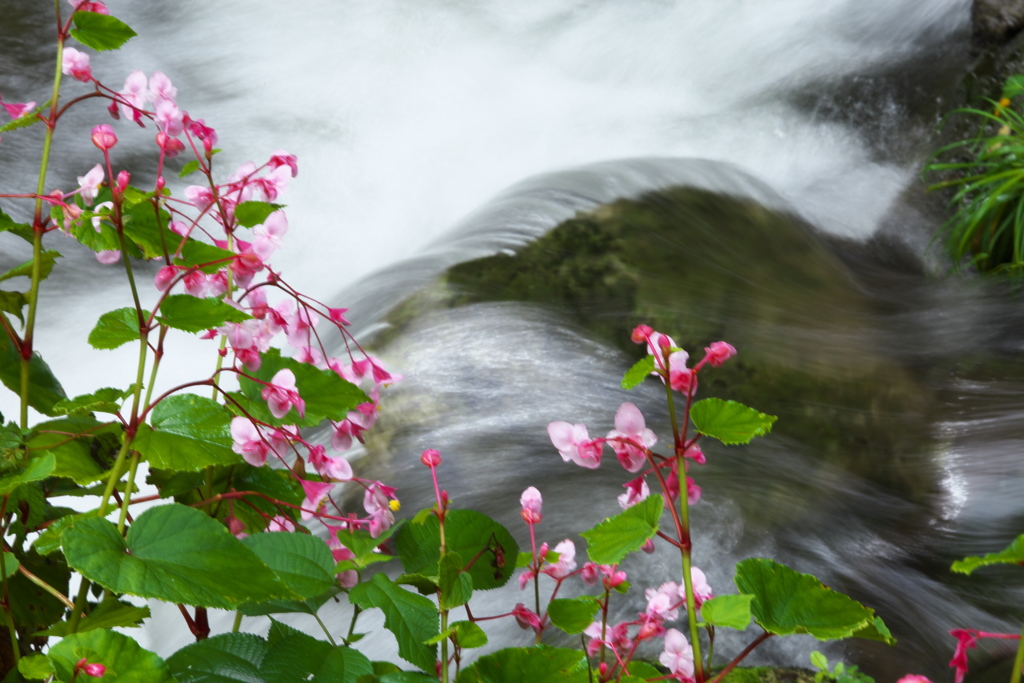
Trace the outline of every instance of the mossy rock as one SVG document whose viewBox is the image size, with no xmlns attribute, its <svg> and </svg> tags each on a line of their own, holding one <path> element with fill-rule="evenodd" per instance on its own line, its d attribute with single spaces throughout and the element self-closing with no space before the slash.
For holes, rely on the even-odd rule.
<svg viewBox="0 0 1024 683">
<path fill-rule="evenodd" d="M 770 667 L 751 667 L 747 668 L 737 668 L 732 671 L 723 679 L 723 683 L 814 683 L 815 672 L 808 669 L 798 668 Z"/>
<path fill-rule="evenodd" d="M 392 329 L 374 343 L 379 346 L 402 332 L 410 322 L 434 309 L 497 302 L 522 302 L 549 308 L 598 339 L 638 359 L 644 349 L 629 342 L 631 328 L 642 322 L 668 334 L 699 359 L 705 345 L 723 338 L 740 350 L 736 359 L 704 376 L 700 395 L 734 399 L 779 416 L 774 433 L 801 442 L 833 464 L 914 497 L 925 496 L 932 486 L 907 464 L 929 439 L 928 399 L 913 376 L 887 353 L 880 323 L 884 313 L 822 236 L 796 217 L 768 209 L 752 200 L 690 188 L 678 188 L 651 193 L 636 200 L 621 200 L 567 220 L 514 253 L 502 253 L 452 266 L 439 281 L 396 307 L 388 317 Z"/>
</svg>

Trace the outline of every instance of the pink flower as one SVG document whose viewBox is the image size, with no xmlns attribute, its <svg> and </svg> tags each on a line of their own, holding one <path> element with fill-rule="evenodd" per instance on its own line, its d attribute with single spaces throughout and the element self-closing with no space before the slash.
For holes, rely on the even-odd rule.
<svg viewBox="0 0 1024 683">
<path fill-rule="evenodd" d="M 650 335 L 653 333 L 653 329 L 649 325 L 640 324 L 631 332 L 631 339 L 634 343 L 639 344 L 645 343 Z"/>
<path fill-rule="evenodd" d="M 277 515 L 270 520 L 266 530 L 269 532 L 294 532 L 296 528 L 295 523 L 290 519 L 281 515 Z"/>
<path fill-rule="evenodd" d="M 69 0 L 69 2 L 76 11 L 80 11 L 93 12 L 98 14 L 109 15 L 109 11 L 105 5 L 105 3 L 100 0 Z"/>
<path fill-rule="evenodd" d="M 370 515 L 369 529 L 372 537 L 376 538 L 385 530 L 391 527 L 394 523 L 394 517 L 392 513 L 392 501 L 397 504 L 394 488 L 386 486 L 379 482 L 373 482 L 365 491 L 363 504 L 365 509 Z"/>
<path fill-rule="evenodd" d="M 75 664 L 75 669 L 83 672 L 89 676 L 99 678 L 103 677 L 106 671 L 106 667 L 102 664 L 96 663 L 88 663 L 87 658 L 82 658 Z"/>
<path fill-rule="evenodd" d="M 79 193 L 86 205 L 91 206 L 97 195 L 100 187 L 104 179 L 104 171 L 101 165 L 97 163 L 86 175 L 76 178 L 81 189 Z"/>
<path fill-rule="evenodd" d="M 100 124 L 93 128 L 91 134 L 91 139 L 94 145 L 101 150 L 107 151 L 114 147 L 117 143 L 118 139 L 112 127 L 108 124 Z"/>
<path fill-rule="evenodd" d="M 340 571 L 336 576 L 340 585 L 344 588 L 353 588 L 358 582 L 358 572 L 354 569 Z M 341 546 L 332 549 L 332 554 L 333 558 L 336 563 L 354 559 L 355 555 L 352 551 L 347 548 Z M 332 535 L 333 539 L 337 537 Z"/>
<path fill-rule="evenodd" d="M 556 421 L 548 424 L 548 434 L 553 444 L 559 452 L 565 462 L 574 462 L 580 466 L 590 469 L 596 469 L 600 464 L 602 445 L 602 440 L 591 440 L 585 426 L 581 424 L 573 425 L 566 422 Z"/>
<path fill-rule="evenodd" d="M 7 104 L 0 101 L 0 104 L 13 119 L 17 119 L 27 115 L 36 107 L 36 102 L 33 101 L 24 103 Z"/>
<path fill-rule="evenodd" d="M 308 461 L 324 479 L 346 482 L 352 479 L 354 474 L 350 464 L 344 457 L 328 457 L 324 448 L 321 444 L 310 448 Z"/>
<path fill-rule="evenodd" d="M 644 594 L 648 602 L 645 612 L 649 617 L 665 620 L 675 620 L 678 616 L 678 605 L 680 601 L 680 586 L 674 582 L 665 582 L 657 589 L 647 589 Z M 685 588 L 682 593 L 685 597 Z"/>
<path fill-rule="evenodd" d="M 255 237 L 252 244 L 252 250 L 264 261 L 268 260 L 276 250 L 281 247 L 282 239 L 288 229 L 288 223 L 284 211 L 275 211 L 269 215 L 264 223 L 256 226 L 253 230 Z"/>
<path fill-rule="evenodd" d="M 306 494 L 306 496 L 301 505 L 302 509 L 301 515 L 302 519 L 307 520 L 317 514 L 335 485 L 334 483 L 326 482 L 319 482 L 300 480 L 301 485 Z"/>
<path fill-rule="evenodd" d="M 174 102 L 177 95 L 177 89 L 174 88 L 170 80 L 163 72 L 158 71 L 153 73 L 149 80 L 149 93 L 154 102 L 158 104 L 162 101 Z"/>
<path fill-rule="evenodd" d="M 210 188 L 196 185 L 192 185 L 185 188 L 183 192 L 187 200 L 194 206 L 201 211 L 209 207 L 214 201 L 214 197 Z"/>
<path fill-rule="evenodd" d="M 718 341 L 705 348 L 706 355 L 703 361 L 715 367 L 719 367 L 728 359 L 736 355 L 736 349 L 729 344 L 723 341 Z"/>
<path fill-rule="evenodd" d="M 623 484 L 626 488 L 626 493 L 617 498 L 618 504 L 622 509 L 631 508 L 638 503 L 650 496 L 650 488 L 647 484 L 647 480 L 640 476 L 639 478 L 630 480 Z"/>
<path fill-rule="evenodd" d="M 683 634 L 675 629 L 668 629 L 665 635 L 664 650 L 659 656 L 659 662 L 670 670 L 673 676 L 682 681 L 693 680 L 694 670 L 693 652 L 692 648 Z"/>
<path fill-rule="evenodd" d="M 587 562 L 581 570 L 580 577 L 586 585 L 595 585 L 600 577 L 599 576 L 599 568 L 597 564 L 593 562 Z"/>
<path fill-rule="evenodd" d="M 185 149 L 184 143 L 172 137 L 162 130 L 156 134 L 156 142 L 164 154 L 165 158 L 174 158 Z"/>
<path fill-rule="evenodd" d="M 522 508 L 521 513 L 522 518 L 529 524 L 534 524 L 542 522 L 542 497 L 540 493 L 536 488 L 531 486 L 526 489 L 521 496 L 520 503 Z"/>
<path fill-rule="evenodd" d="M 428 467 L 434 468 L 440 465 L 442 461 L 439 451 L 432 449 L 426 449 L 421 455 L 421 463 Z"/>
<path fill-rule="evenodd" d="M 275 418 L 283 418 L 294 405 L 300 417 L 304 417 L 305 409 L 305 401 L 300 397 L 295 384 L 296 380 L 293 372 L 286 368 L 277 372 L 272 379 L 270 385 L 264 388 L 261 393 L 262 398 L 268 403 L 268 407 Z"/>
<path fill-rule="evenodd" d="M 521 629 L 532 629 L 537 633 L 540 629 L 540 617 L 534 612 L 525 607 L 524 603 L 518 603 L 513 610 L 512 613 Z"/>
<path fill-rule="evenodd" d="M 621 405 L 615 416 L 615 429 L 606 436 L 621 465 L 629 472 L 638 472 L 646 462 L 645 452 L 656 444 L 657 438 L 653 431 L 646 428 L 644 417 L 634 404 L 628 402 Z"/>
<path fill-rule="evenodd" d="M 575 548 L 574 543 L 567 538 L 555 546 L 553 550 L 559 554 L 559 558 L 555 564 L 546 564 L 541 571 L 556 579 L 563 578 L 575 570 L 577 566 L 575 560 Z"/>
<path fill-rule="evenodd" d="M 248 418 L 237 416 L 232 419 L 230 430 L 233 441 L 232 450 L 242 456 L 251 466 L 260 467 L 265 464 L 270 448 L 256 426 Z"/>
<path fill-rule="evenodd" d="M 714 597 L 713 590 L 707 582 L 705 574 L 699 569 L 691 566 L 691 582 L 694 593 L 695 603 L 696 609 L 700 609 L 703 603 Z M 685 598 L 685 585 L 681 589 L 680 597 Z"/>
<path fill-rule="evenodd" d="M 78 50 L 72 47 L 65 47 L 62 54 L 62 73 L 82 82 L 90 82 L 92 78 L 89 55 Z"/>
<path fill-rule="evenodd" d="M 134 121 L 142 126 L 142 111 L 146 105 L 150 95 L 147 85 L 147 80 L 144 73 L 140 70 L 135 70 L 126 79 L 124 89 L 119 93 L 125 103 L 121 104 L 121 110 L 125 117 L 129 117 Z"/>
<path fill-rule="evenodd" d="M 291 172 L 292 177 L 297 177 L 297 157 L 282 150 L 277 150 L 270 158 L 268 165 L 271 169 L 276 169 L 282 166 L 288 166 Z"/>
<path fill-rule="evenodd" d="M 617 498 L 620 507 L 624 510 L 647 498 L 651 494 L 645 479 L 642 477 L 630 481 L 623 485 L 628 491 Z"/>
<path fill-rule="evenodd" d="M 967 651 L 977 647 L 977 635 L 972 633 L 968 630 L 962 629 L 952 629 L 949 634 L 958 639 L 958 643 L 954 655 L 948 665 L 956 669 L 955 679 L 955 683 L 962 683 L 964 677 L 968 670 Z"/>
<path fill-rule="evenodd" d="M 621 653 L 629 652 L 632 648 L 633 643 L 628 634 L 629 622 L 623 622 L 603 629 L 602 622 L 596 620 L 582 632 L 591 638 L 587 646 L 587 651 L 591 656 L 597 653 L 602 644 L 612 648 Z"/>
<path fill-rule="evenodd" d="M 922 675 L 914 674 L 907 674 L 897 681 L 897 683 L 933 683 L 928 678 Z"/>
<path fill-rule="evenodd" d="M 96 252 L 95 257 L 98 262 L 104 265 L 111 265 L 120 261 L 121 255 L 121 250 L 101 250 Z"/>
<path fill-rule="evenodd" d="M 182 119 L 182 113 L 173 101 L 165 99 L 159 99 L 155 106 L 155 117 L 158 128 L 171 137 L 177 137 L 184 131 L 184 125 Z"/>
<path fill-rule="evenodd" d="M 669 383 L 672 389 L 688 395 L 694 393 L 697 387 L 697 375 L 695 371 L 685 366 L 689 355 L 684 351 L 677 351 L 669 356 Z"/>
</svg>

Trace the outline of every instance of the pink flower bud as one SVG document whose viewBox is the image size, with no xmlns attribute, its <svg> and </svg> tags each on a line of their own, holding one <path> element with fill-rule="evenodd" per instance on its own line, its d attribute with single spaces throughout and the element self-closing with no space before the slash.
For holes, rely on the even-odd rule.
<svg viewBox="0 0 1024 683">
<path fill-rule="evenodd" d="M 640 344 L 645 343 L 648 337 L 653 333 L 653 329 L 649 326 L 645 325 L 639 325 L 632 331 L 631 340 L 635 343 Z"/>
<path fill-rule="evenodd" d="M 655 551 L 655 546 L 653 538 L 647 540 L 641 548 L 642 551 L 648 554 L 653 554 Z"/>
<path fill-rule="evenodd" d="M 92 78 L 89 55 L 78 50 L 72 47 L 65 47 L 62 56 L 62 73 L 82 82 L 89 82 Z"/>
<path fill-rule="evenodd" d="M 82 658 L 75 664 L 75 669 L 83 672 L 89 676 L 99 678 L 103 677 L 106 671 L 106 667 L 102 664 L 96 663 L 89 663 L 86 658 Z"/>
<path fill-rule="evenodd" d="M 586 585 L 595 585 L 599 578 L 599 573 L 598 565 L 592 562 L 587 562 L 583 567 L 579 575 Z"/>
<path fill-rule="evenodd" d="M 184 143 L 161 130 L 156 136 L 156 143 L 164 153 L 166 158 L 172 158 L 176 156 L 185 149 Z"/>
<path fill-rule="evenodd" d="M 528 524 L 534 524 L 539 523 L 542 519 L 542 497 L 540 493 L 536 488 L 531 486 L 526 489 L 521 496 L 520 501 L 522 507 L 521 516 Z"/>
<path fill-rule="evenodd" d="M 330 320 L 336 323 L 346 325 L 350 324 L 344 314 L 349 310 L 346 308 L 329 308 L 328 311 Z"/>
<path fill-rule="evenodd" d="M 122 170 L 117 174 L 115 187 L 117 191 L 123 194 L 130 181 L 130 175 L 128 171 Z"/>
<path fill-rule="evenodd" d="M 723 341 L 718 341 L 705 348 L 706 355 L 704 361 L 715 367 L 719 367 L 728 359 L 736 355 L 736 349 L 729 344 Z"/>
<path fill-rule="evenodd" d="M 98 148 L 105 151 L 109 150 L 115 146 L 118 141 L 117 137 L 112 128 L 109 124 L 102 124 L 95 126 L 92 130 L 91 139 L 94 145 Z"/>
<path fill-rule="evenodd" d="M 514 608 L 512 613 L 521 629 L 532 629 L 539 632 L 540 620 L 537 614 L 525 607 L 524 603 L 518 603 Z"/>
<path fill-rule="evenodd" d="M 177 277 L 181 270 L 177 266 L 169 265 L 161 268 L 157 273 L 154 280 L 154 284 L 159 291 L 165 291 L 171 286 L 171 282 Z"/>
<path fill-rule="evenodd" d="M 422 464 L 428 467 L 434 468 L 440 465 L 442 461 L 439 451 L 432 449 L 427 449 L 422 454 L 420 459 Z"/>
</svg>

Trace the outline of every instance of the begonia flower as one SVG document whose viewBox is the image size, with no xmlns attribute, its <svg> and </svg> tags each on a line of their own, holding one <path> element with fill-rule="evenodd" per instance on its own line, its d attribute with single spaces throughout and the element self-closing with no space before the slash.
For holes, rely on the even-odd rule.
<svg viewBox="0 0 1024 683">
<path fill-rule="evenodd" d="M 629 472 L 638 472 L 646 463 L 646 457 L 645 452 L 656 444 L 657 438 L 653 431 L 646 427 L 643 415 L 634 404 L 628 402 L 622 404 L 615 415 L 615 429 L 607 434 L 607 439 L 622 466 Z"/>
<path fill-rule="evenodd" d="M 571 540 L 567 539 L 561 542 L 554 547 L 553 551 L 559 554 L 557 562 L 553 564 L 546 564 L 541 571 L 556 579 L 563 578 L 573 572 L 577 566 L 574 558 L 576 552 L 574 544 Z"/>
<path fill-rule="evenodd" d="M 16 103 L 10 104 L 0 101 L 0 105 L 5 109 L 9 116 L 13 119 L 19 119 L 31 113 L 36 106 L 36 102 L 32 101 L 23 103 Z"/>
<path fill-rule="evenodd" d="M 694 671 L 693 651 L 685 636 L 676 629 L 668 629 L 665 635 L 664 650 L 659 656 L 659 662 L 670 670 L 673 676 L 682 681 L 688 681 L 693 679 Z"/>
<path fill-rule="evenodd" d="M 298 172 L 297 167 L 297 157 L 282 150 L 275 151 L 269 160 L 268 165 L 272 170 L 287 165 L 291 172 L 291 177 L 296 177 Z"/>
<path fill-rule="evenodd" d="M 92 76 L 90 64 L 90 56 L 86 53 L 80 51 L 72 47 L 68 46 L 63 49 L 62 58 L 62 73 L 82 82 L 88 82 L 92 80 Z"/>
<path fill-rule="evenodd" d="M 696 609 L 700 609 L 703 604 L 714 597 L 713 591 L 707 581 L 704 573 L 699 568 L 691 566 L 691 583 L 694 594 L 695 604 Z M 680 587 L 680 597 L 685 598 L 685 587 Z"/>
<path fill-rule="evenodd" d="M 565 462 L 574 462 L 580 466 L 590 469 L 596 469 L 600 464 L 602 445 L 602 440 L 591 440 L 585 426 L 581 424 L 573 425 L 559 420 L 548 424 L 548 434 L 553 444 Z"/>
<path fill-rule="evenodd" d="M 279 210 L 270 214 L 264 222 L 253 229 L 254 239 L 252 243 L 252 250 L 266 262 L 282 245 L 282 239 L 288 229 L 287 217 L 284 212 Z"/>
<path fill-rule="evenodd" d="M 171 80 L 162 72 L 158 71 L 153 73 L 149 80 L 149 93 L 152 100 L 158 104 L 163 101 L 175 102 L 178 90 L 172 85 Z"/>
<path fill-rule="evenodd" d="M 623 485 L 627 489 L 626 493 L 620 495 L 617 499 L 620 507 L 624 510 L 647 498 L 651 492 L 645 478 L 641 477 L 630 481 Z"/>
<path fill-rule="evenodd" d="M 90 207 L 97 196 L 99 189 L 103 182 L 105 175 L 101 164 L 97 164 L 83 176 L 77 178 L 78 183 L 81 188 L 79 194 L 86 205 Z"/>
<path fill-rule="evenodd" d="M 140 70 L 134 70 L 126 79 L 124 87 L 119 94 L 125 102 L 120 105 L 121 112 L 126 116 L 142 126 L 142 111 L 145 107 L 150 96 L 145 74 Z"/>
<path fill-rule="evenodd" d="M 100 250 L 95 253 L 95 257 L 98 262 L 104 265 L 111 265 L 120 261 L 121 257 L 121 251 L 116 249 L 112 250 Z"/>
<path fill-rule="evenodd" d="M 248 418 L 237 416 L 232 419 L 230 430 L 233 441 L 232 450 L 240 455 L 251 465 L 258 468 L 265 464 L 270 448 L 258 429 Z"/>
<path fill-rule="evenodd" d="M 736 355 L 736 349 L 729 344 L 723 341 L 712 342 L 710 346 L 705 348 L 705 357 L 702 363 L 706 362 L 714 367 L 719 367 L 727 360 Z"/>
<path fill-rule="evenodd" d="M 336 484 L 329 482 L 320 482 L 300 480 L 300 483 L 306 495 L 301 505 L 302 509 L 301 515 L 302 519 L 307 520 L 318 514 L 326 499 Z"/>
<path fill-rule="evenodd" d="M 536 632 L 540 630 L 540 617 L 534 612 L 525 607 L 524 603 L 518 603 L 513 610 L 512 613 L 521 629 L 531 629 Z"/>
<path fill-rule="evenodd" d="M 261 397 L 266 401 L 273 416 L 279 419 L 284 417 L 289 411 L 294 406 L 300 417 L 304 417 L 305 411 L 305 402 L 297 392 L 295 374 L 289 369 L 285 368 L 278 371 L 271 380 L 270 385 L 265 387 L 261 393 Z"/>
<path fill-rule="evenodd" d="M 281 515 L 277 515 L 270 520 L 266 530 L 269 532 L 294 532 L 296 528 L 295 523 L 290 519 Z"/>
</svg>

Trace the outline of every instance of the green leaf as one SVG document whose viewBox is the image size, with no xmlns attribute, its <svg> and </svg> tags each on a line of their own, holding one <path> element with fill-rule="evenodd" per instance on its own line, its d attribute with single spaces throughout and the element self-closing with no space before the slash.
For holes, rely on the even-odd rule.
<svg viewBox="0 0 1024 683">
<path fill-rule="evenodd" d="M 891 633 L 880 617 L 875 616 L 872 622 L 855 632 L 852 637 L 879 641 L 891 645 L 896 642 Z"/>
<path fill-rule="evenodd" d="M 263 223 L 270 214 L 284 207 L 284 205 L 258 201 L 248 201 L 238 204 L 235 208 L 234 213 L 236 221 L 242 226 L 247 228 L 251 228 Z"/>
<path fill-rule="evenodd" d="M 1011 99 L 1019 95 L 1024 92 L 1024 75 L 1018 74 L 1009 77 L 1006 81 L 1003 89 L 1002 96 L 1004 98 Z"/>
<path fill-rule="evenodd" d="M 144 619 L 151 618 L 149 606 L 140 607 L 115 600 L 109 600 L 98 605 L 83 619 L 78 624 L 77 633 L 98 629 L 105 629 L 119 627 L 138 627 Z M 42 636 L 55 636 L 62 637 L 68 634 L 68 622 L 62 621 L 45 630 L 36 634 Z"/>
<path fill-rule="evenodd" d="M 61 254 L 56 251 L 50 250 L 40 253 L 40 281 L 46 279 L 51 272 L 55 264 L 56 259 L 61 257 Z M 15 267 L 0 275 L 0 282 L 16 277 L 23 277 L 32 278 L 33 260 L 29 260 Z"/>
<path fill-rule="evenodd" d="M 71 30 L 71 36 L 84 45 L 99 51 L 113 50 L 117 49 L 130 39 L 137 35 L 128 25 L 112 16 L 89 12 L 78 11 L 72 16 L 76 29 Z"/>
<path fill-rule="evenodd" d="M 29 405 L 40 413 L 50 416 L 54 415 L 53 408 L 54 404 L 67 397 L 63 389 L 39 354 L 35 351 L 29 362 L 30 370 Z M 0 333 L 0 381 L 13 392 L 20 395 L 21 387 L 21 354 L 7 334 Z"/>
<path fill-rule="evenodd" d="M 86 485 L 102 477 L 112 467 L 115 451 L 120 447 L 121 425 L 114 423 L 102 424 L 89 414 L 80 414 L 36 424 L 26 444 L 32 453 L 51 452 L 57 460 L 51 476 L 70 478 L 80 485 Z"/>
<path fill-rule="evenodd" d="M 56 465 L 56 459 L 52 453 L 45 453 L 39 457 L 30 459 L 14 474 L 7 474 L 0 478 L 0 496 L 8 495 L 20 486 L 29 482 L 40 481 L 50 476 Z"/>
<path fill-rule="evenodd" d="M 436 606 L 428 599 L 396 586 L 385 574 L 377 573 L 371 581 L 358 584 L 350 592 L 350 601 L 365 609 L 378 606 L 385 613 L 385 625 L 395 636 L 401 657 L 425 671 L 433 673 L 437 656 L 437 647 L 425 645 L 425 641 L 438 634 L 438 615 Z"/>
<path fill-rule="evenodd" d="M 239 611 L 248 616 L 253 616 L 284 612 L 295 612 L 315 614 L 324 603 L 340 591 L 333 574 L 335 562 L 327 544 L 317 537 L 299 533 L 259 533 L 244 538 L 243 543 L 274 571 L 283 584 L 303 599 L 294 601 L 283 601 L 279 600 L 240 606 Z"/>
<path fill-rule="evenodd" d="M 62 517 L 51 524 L 47 528 L 32 544 L 32 549 L 41 555 L 49 555 L 61 548 L 64 531 L 72 526 L 77 520 L 87 518 L 95 518 L 98 514 L 97 509 L 79 514 Z"/>
<path fill-rule="evenodd" d="M 408 573 L 398 576 L 394 583 L 413 586 L 422 595 L 431 595 L 436 594 L 439 589 L 438 582 L 439 578 L 436 576 L 427 576 L 420 574 L 411 574 Z"/>
<path fill-rule="evenodd" d="M 252 316 L 216 298 L 199 298 L 184 293 L 166 297 L 160 308 L 158 320 L 169 327 L 193 333 L 203 332 L 220 326 L 227 322 L 240 322 L 252 318 Z"/>
<path fill-rule="evenodd" d="M 0 127 L 0 134 L 14 130 L 30 126 L 41 121 L 38 115 L 40 109 L 36 108 L 35 110 L 12 120 Z"/>
<path fill-rule="evenodd" d="M 460 554 L 453 552 L 447 552 L 441 559 L 439 563 L 439 577 L 438 584 L 440 592 L 439 601 L 441 609 L 450 609 L 467 603 L 471 597 L 473 588 L 473 582 L 469 574 L 464 571 L 464 562 Z"/>
<path fill-rule="evenodd" d="M 114 388 L 102 388 L 92 393 L 78 396 L 72 399 L 63 399 L 53 406 L 53 411 L 58 414 L 68 414 L 82 412 L 99 412 L 117 414 L 120 410 L 120 402 L 134 391 L 134 386 L 125 391 Z"/>
<path fill-rule="evenodd" d="M 261 396 L 264 384 L 242 377 L 240 383 L 244 395 L 249 401 L 246 407 L 257 419 L 275 425 L 294 425 L 303 427 L 319 425 L 324 419 L 339 421 L 346 419 L 347 413 L 360 404 L 369 401 L 365 393 L 353 384 L 342 379 L 334 371 L 318 369 L 312 365 L 281 357 L 279 349 L 273 348 L 263 354 L 260 369 L 250 374 L 260 380 L 268 383 L 279 370 L 286 368 L 294 372 L 297 390 L 305 402 L 305 418 L 300 418 L 293 407 L 283 418 L 275 418 L 270 412 Z"/>
<path fill-rule="evenodd" d="M 226 407 L 208 398 L 193 394 L 174 394 L 161 401 L 152 411 L 152 428 L 142 424 L 131 446 L 142 454 L 153 467 L 178 471 L 195 471 L 212 465 L 235 464 L 242 462 L 241 457 L 232 450 L 233 441 L 230 432 L 231 414 Z"/>
<path fill-rule="evenodd" d="M 85 655 L 90 661 L 104 664 L 108 670 L 106 677 L 115 678 L 120 683 L 175 683 L 164 661 L 154 653 L 144 649 L 133 639 L 115 631 L 101 629 L 68 635 L 51 648 L 48 653 L 60 681 L 71 681 L 76 663 Z M 78 680 L 84 679 L 79 675 Z"/>
<path fill-rule="evenodd" d="M 452 510 L 446 515 L 446 549 L 465 558 L 479 557 L 468 571 L 474 590 L 488 590 L 502 586 L 508 581 L 515 569 L 513 559 L 518 556 L 519 548 L 513 537 L 503 526 L 481 513 L 470 510 Z M 406 573 L 439 576 L 440 544 L 439 524 L 436 516 L 431 515 L 419 523 L 414 520 L 404 526 L 395 536 L 395 547 Z"/>
<path fill-rule="evenodd" d="M 970 575 L 976 568 L 997 564 L 1024 564 L 1024 534 L 1016 538 L 1008 547 L 996 553 L 991 553 L 981 557 L 977 556 L 970 556 L 952 563 L 952 571 Z"/>
<path fill-rule="evenodd" d="M 488 640 L 486 633 L 476 623 L 468 621 L 457 621 L 450 625 L 454 632 L 456 642 L 462 649 L 471 649 L 481 647 L 487 644 Z"/>
<path fill-rule="evenodd" d="M 20 323 L 24 326 L 24 320 L 22 312 L 23 308 L 28 305 L 28 301 L 24 293 L 18 292 L 4 291 L 0 290 L 0 311 L 9 313 L 17 317 Z"/>
<path fill-rule="evenodd" d="M 748 443 L 755 437 L 768 434 L 778 417 L 761 413 L 738 402 L 712 398 L 697 401 L 691 408 L 690 418 L 701 434 L 717 439 L 727 445 L 744 444 Z"/>
<path fill-rule="evenodd" d="M 80 219 L 71 225 L 71 233 L 80 244 L 96 252 L 107 250 L 120 249 L 121 245 L 116 229 L 112 225 L 113 218 L 112 209 L 104 207 L 94 211 L 84 211 Z M 95 224 L 93 219 L 98 219 Z"/>
<path fill-rule="evenodd" d="M 754 599 L 754 595 L 723 595 L 712 598 L 702 604 L 700 616 L 708 623 L 714 626 L 721 626 L 741 630 L 746 629 L 751 619 L 751 603 Z"/>
<path fill-rule="evenodd" d="M 829 672 L 829 666 L 827 658 L 824 654 L 818 651 L 813 651 L 810 655 L 810 661 L 813 666 L 822 671 Z"/>
<path fill-rule="evenodd" d="M 593 597 L 584 596 L 575 598 L 552 600 L 547 606 L 548 615 L 555 626 L 571 635 L 580 633 L 592 623 L 594 615 L 600 606 Z"/>
<path fill-rule="evenodd" d="M 30 244 L 34 243 L 34 237 L 32 229 L 29 224 L 21 223 L 17 223 L 0 209 L 0 232 L 9 232 L 21 238 Z M 35 117 L 31 117 L 34 122 L 39 120 Z M 13 123 L 21 119 L 16 119 Z M 26 126 L 32 124 L 22 124 Z"/>
<path fill-rule="evenodd" d="M 735 582 L 741 593 L 755 596 L 751 608 L 755 621 L 768 632 L 780 635 L 807 633 L 820 640 L 828 640 L 846 638 L 873 624 L 876 618 L 873 611 L 847 596 L 826 587 L 815 577 L 801 573 L 768 559 L 752 558 L 738 562 Z"/>
<path fill-rule="evenodd" d="M 621 385 L 623 389 L 629 390 L 641 384 L 655 369 L 655 360 L 652 355 L 648 355 L 634 364 L 625 374 L 622 380 Z"/>
<path fill-rule="evenodd" d="M 4 564 L 4 571 L 1 576 L 6 579 L 14 575 L 17 571 L 19 564 L 17 558 L 12 552 L 2 551 L 2 553 Z"/>
<path fill-rule="evenodd" d="M 525 681 L 532 683 L 588 683 L 589 678 L 586 660 L 583 652 L 577 650 L 558 648 L 541 645 L 533 648 L 507 648 L 480 658 L 470 667 L 463 669 L 458 678 L 456 683 L 521 683 Z"/>
<path fill-rule="evenodd" d="M 65 617 L 66 609 L 63 603 L 19 572 L 8 579 L 8 588 L 10 599 L 10 612 L 19 628 L 25 628 L 29 633 L 45 628 Z M 21 566 L 63 594 L 67 595 L 70 576 L 70 571 L 63 558 L 59 554 L 52 557 L 43 557 L 34 552 L 24 553 L 16 553 Z"/>
<path fill-rule="evenodd" d="M 374 538 L 369 532 L 357 529 L 343 530 L 338 531 L 337 538 L 341 544 L 353 552 L 358 560 L 362 560 L 373 554 L 376 548 L 390 539 L 392 535 L 398 531 L 406 520 L 399 520 L 399 522 L 381 533 L 378 537 Z"/>
<path fill-rule="evenodd" d="M 598 564 L 618 564 L 630 553 L 639 549 L 658 531 L 658 524 L 663 507 L 663 499 L 659 494 L 654 494 L 619 514 L 606 519 L 590 530 L 581 534 L 588 541 L 588 555 L 592 561 Z"/>
<path fill-rule="evenodd" d="M 69 564 L 87 578 L 117 593 L 200 606 L 233 609 L 246 602 L 260 602 L 275 598 L 296 599 L 300 597 L 284 586 L 272 571 L 222 525 L 199 510 L 175 503 L 152 508 L 142 513 L 129 529 L 126 540 L 111 522 L 96 518 L 80 519 L 64 531 L 62 545 Z"/>
<path fill-rule="evenodd" d="M 102 314 L 88 337 L 88 343 L 96 349 L 114 349 L 124 344 L 141 338 L 138 313 L 135 308 L 127 307 Z M 148 311 L 144 311 L 143 315 L 146 319 L 150 315 Z"/>
<path fill-rule="evenodd" d="M 265 683 L 267 679 L 261 672 L 262 664 L 269 651 L 268 644 L 264 639 L 252 634 L 235 632 L 217 635 L 191 644 L 179 650 L 166 660 L 171 674 L 181 683 Z"/>
<path fill-rule="evenodd" d="M 183 178 L 200 169 L 200 165 L 198 160 L 191 160 L 184 165 L 179 173 L 179 178 Z"/>
<path fill-rule="evenodd" d="M 182 247 L 179 258 L 175 258 L 174 264 L 184 266 L 199 266 L 204 273 L 211 274 L 228 265 L 237 255 L 233 252 L 189 238 Z"/>
<path fill-rule="evenodd" d="M 52 664 L 47 656 L 42 654 L 37 654 L 23 657 L 18 662 L 18 671 L 26 678 L 36 680 L 44 680 L 50 678 L 55 672 Z"/>
<path fill-rule="evenodd" d="M 345 683 L 357 683 L 361 676 L 372 675 L 373 668 L 369 660 L 361 653 L 353 648 L 340 646 L 336 647 L 302 633 L 292 631 L 271 640 L 270 648 L 262 663 L 261 673 L 267 683 L 301 683 L 307 681 L 317 681 Z"/>
<path fill-rule="evenodd" d="M 166 210 L 161 209 L 159 223 L 152 203 L 148 201 L 138 201 L 140 202 L 127 208 L 123 231 L 130 244 L 139 250 L 139 254 L 147 258 L 162 258 L 165 254 L 165 237 L 167 241 L 167 249 L 173 250 L 181 240 L 180 236 L 174 235 L 161 226 L 167 226 L 172 218 Z M 149 199 L 152 193 L 145 193 L 141 198 Z"/>
</svg>

